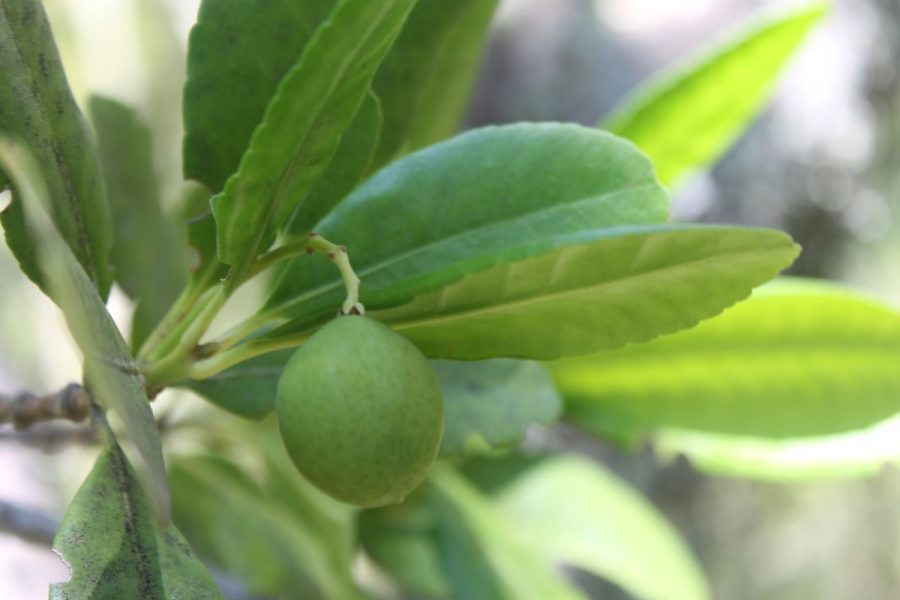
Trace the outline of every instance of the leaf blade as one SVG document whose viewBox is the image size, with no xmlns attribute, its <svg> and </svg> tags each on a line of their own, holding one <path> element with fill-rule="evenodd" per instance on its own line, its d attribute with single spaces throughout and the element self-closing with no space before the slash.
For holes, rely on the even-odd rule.
<svg viewBox="0 0 900 600">
<path fill-rule="evenodd" d="M 656 166 L 660 182 L 668 187 L 718 158 L 733 142 L 757 113 L 773 87 L 777 76 L 796 49 L 827 11 L 827 3 L 815 1 L 783 13 L 763 18 L 673 71 L 665 73 L 642 86 L 601 122 L 600 126 L 631 140 L 650 156 Z"/>
</svg>

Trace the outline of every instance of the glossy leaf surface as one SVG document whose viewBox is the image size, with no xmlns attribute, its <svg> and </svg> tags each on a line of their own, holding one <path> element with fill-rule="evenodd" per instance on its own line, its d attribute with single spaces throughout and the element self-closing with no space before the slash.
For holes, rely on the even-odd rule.
<svg viewBox="0 0 900 600">
<path fill-rule="evenodd" d="M 395 305 L 486 267 L 554 249 L 559 234 L 624 224 L 658 223 L 666 219 L 667 197 L 655 180 L 650 163 L 630 144 L 605 133 L 574 125 L 550 124 L 523 124 L 475 130 L 411 155 L 389 166 L 362 185 L 316 228 L 333 242 L 346 244 L 353 264 L 362 281 L 361 299 L 369 309 Z M 286 328 L 298 331 L 335 312 L 344 296 L 343 286 L 335 267 L 320 257 L 301 256 L 293 260 L 280 279 L 264 310 L 292 322 Z"/>
</svg>

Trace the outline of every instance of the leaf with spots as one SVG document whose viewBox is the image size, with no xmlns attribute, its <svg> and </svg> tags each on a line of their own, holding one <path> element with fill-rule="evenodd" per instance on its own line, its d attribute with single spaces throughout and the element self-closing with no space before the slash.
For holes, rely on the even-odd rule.
<svg viewBox="0 0 900 600">
<path fill-rule="evenodd" d="M 155 517 L 149 500 L 138 483 L 133 470 L 120 448 L 113 442 L 101 455 L 70 505 L 54 540 L 54 548 L 66 562 L 71 571 L 71 579 L 65 583 L 53 584 L 50 591 L 50 600 L 81 600 L 117 598 L 181 598 L 195 600 L 217 599 L 222 598 L 206 568 L 194 555 L 186 541 L 174 526 L 162 526 Z"/>
<path fill-rule="evenodd" d="M 53 223 L 92 283 L 105 299 L 111 283 L 111 272 L 107 263 L 112 242 L 111 219 L 98 159 L 80 111 L 73 98 L 40 0 L 20 0 L 0 4 L 0 133 L 23 143 L 38 160 L 49 195 L 48 210 Z M 19 194 L 14 193 L 13 201 L 0 216 L 8 244 L 23 270 L 32 280 L 46 289 L 36 255 L 36 241 L 29 232 Z M 0 190 L 4 185 L 4 175 L 0 174 Z M 16 175 L 7 171 L 7 182 Z"/>
</svg>

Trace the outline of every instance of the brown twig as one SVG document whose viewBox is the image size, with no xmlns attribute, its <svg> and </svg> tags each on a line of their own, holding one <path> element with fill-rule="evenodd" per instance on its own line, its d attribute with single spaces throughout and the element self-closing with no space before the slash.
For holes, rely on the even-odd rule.
<svg viewBox="0 0 900 600">
<path fill-rule="evenodd" d="M 56 393 L 45 396 L 37 396 L 28 392 L 24 392 L 14 396 L 0 395 L 0 425 L 9 422 L 18 430 L 26 429 L 34 423 L 58 419 L 65 419 L 76 422 L 84 420 L 90 412 L 91 396 L 81 385 L 72 383 Z"/>
</svg>

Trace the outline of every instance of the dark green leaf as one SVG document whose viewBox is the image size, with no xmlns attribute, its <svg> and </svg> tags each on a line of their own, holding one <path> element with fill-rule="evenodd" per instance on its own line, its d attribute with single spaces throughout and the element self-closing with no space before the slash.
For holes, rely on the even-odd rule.
<svg viewBox="0 0 900 600">
<path fill-rule="evenodd" d="M 218 406 L 238 415 L 255 419 L 261 418 L 274 409 L 278 380 L 286 362 L 293 353 L 293 348 L 262 355 L 241 363 L 210 378 L 201 380 L 191 380 L 183 382 L 184 386 L 200 394 Z"/>
<path fill-rule="evenodd" d="M 30 236 L 38 242 L 37 260 L 51 294 L 61 308 L 73 337 L 85 358 L 85 379 L 96 402 L 122 422 L 128 440 L 137 449 L 132 458 L 138 469 L 138 476 L 152 500 L 162 523 L 169 520 L 169 496 L 159 436 L 143 383 L 126 344 L 93 285 L 51 222 L 47 212 L 49 203 L 38 166 L 23 146 L 0 139 L 0 164 L 12 174 L 28 221 Z"/>
<path fill-rule="evenodd" d="M 671 185 L 691 172 L 703 168 L 726 151 L 754 117 L 768 97 L 779 73 L 805 37 L 828 10 L 825 2 L 810 2 L 801 7 L 764 19 L 729 37 L 723 43 L 676 70 L 664 74 L 642 87 L 602 122 L 601 126 L 633 141 L 653 159 L 660 181 L 665 185 Z"/>
<path fill-rule="evenodd" d="M 629 143 L 593 129 L 562 124 L 523 124 L 475 130 L 414 154 L 391 165 L 363 184 L 316 228 L 333 242 L 346 244 L 354 267 L 362 280 L 362 300 L 369 309 L 395 305 L 488 266 L 550 250 L 560 234 L 625 224 L 658 223 L 666 219 L 667 197 L 655 180 L 650 163 Z M 264 310 L 271 315 L 294 321 L 288 328 L 301 330 L 320 319 L 334 314 L 345 293 L 336 268 L 323 258 L 300 256 L 285 270 Z"/>
<path fill-rule="evenodd" d="M 277 230 L 284 226 L 332 159 L 342 135 L 368 92 L 374 74 L 400 30 L 415 0 L 340 0 L 330 17 L 316 32 L 299 59 L 283 79 L 267 108 L 263 120 L 255 131 L 237 173 L 229 178 L 221 194 L 213 198 L 213 210 L 217 224 L 219 258 L 234 268 L 234 281 L 241 281 L 258 254 L 266 250 L 273 240 Z"/>
<path fill-rule="evenodd" d="M 481 60 L 488 26 L 497 4 L 497 0 L 419 0 L 404 28 L 376 76 L 373 86 L 382 100 L 385 117 L 384 131 L 375 161 L 376 166 L 380 166 L 401 155 L 439 141 L 456 133 L 468 102 L 473 80 Z"/>
<path fill-rule="evenodd" d="M 215 192 L 220 191 L 228 177 L 235 173 L 252 136 L 281 80 L 295 64 L 320 23 L 325 20 L 337 0 L 204 0 L 200 7 L 197 23 L 191 31 L 187 63 L 188 75 L 184 93 L 184 177 L 199 181 Z"/>
<path fill-rule="evenodd" d="M 112 99 L 91 97 L 89 110 L 95 129 L 114 221 L 114 241 L 112 256 L 115 278 L 126 294 L 140 302 L 135 317 L 137 328 L 146 333 L 159 321 L 187 282 L 187 271 L 185 243 L 175 222 L 163 212 L 154 166 L 151 134 L 132 109 Z M 139 341 L 144 335 L 136 335 Z"/>
<path fill-rule="evenodd" d="M 618 347 L 628 343 L 645 342 L 657 336 L 693 326 L 747 296 L 752 288 L 769 280 L 792 262 L 799 250 L 785 233 L 769 230 L 704 226 L 648 226 L 597 230 L 559 238 L 556 250 L 521 261 L 505 263 L 476 273 L 400 307 L 373 313 L 416 343 L 428 356 L 441 358 L 478 359 L 503 356 L 546 360 Z"/>
<path fill-rule="evenodd" d="M 433 365 L 440 381 L 445 401 L 444 431 L 441 448 L 441 455 L 452 455 L 470 452 L 482 452 L 489 449 L 511 445 L 520 441 L 529 425 L 536 423 L 549 423 L 560 417 L 562 403 L 550 377 L 541 364 L 503 359 L 497 359 L 479 363 L 467 362 L 435 361 Z"/>
<path fill-rule="evenodd" d="M 20 0 L 0 3 L 0 133 L 25 143 L 40 165 L 50 201 L 48 211 L 55 226 L 90 280 L 105 298 L 111 284 L 111 273 L 107 261 L 112 240 L 110 215 L 98 161 L 80 112 L 70 92 L 41 2 L 37 0 Z M 44 282 L 37 264 L 35 240 L 30 236 L 19 194 L 14 194 L 14 200 L 0 216 L 6 234 L 7 242 L 25 273 L 40 286 Z M 16 173 L 7 172 L 7 181 L 17 177 Z"/>
<path fill-rule="evenodd" d="M 381 106 L 377 97 L 371 91 L 366 97 L 343 136 L 337 150 L 328 167 L 322 174 L 292 217 L 288 227 L 289 231 L 294 234 L 304 235 L 341 200 L 349 194 L 364 177 L 371 162 L 382 131 L 382 119 Z"/>
<path fill-rule="evenodd" d="M 613 353 L 553 364 L 554 377 L 567 399 L 570 417 L 596 433 L 650 434 L 668 428 L 737 435 L 777 438 L 834 434 L 859 429 L 900 413 L 900 314 L 880 303 L 833 285 L 793 282 L 761 289 L 755 296 L 692 330 Z"/>
<path fill-rule="evenodd" d="M 709 598 L 709 593 L 701 569 L 676 531 L 654 507 L 623 482 L 599 466 L 584 459 L 571 457 L 555 457 L 543 461 L 502 489 L 496 499 L 501 513 L 526 540 L 549 560 L 578 567 L 614 581 L 636 597 L 651 600 L 687 600 Z"/>
<path fill-rule="evenodd" d="M 71 569 L 71 581 L 51 585 L 50 598 L 54 600 L 77 600 L 121 598 L 186 598 L 201 600 L 222 598 L 212 579 L 201 562 L 193 554 L 186 541 L 174 526 L 162 526 L 155 517 L 149 501 L 136 481 L 132 468 L 119 448 L 114 445 L 101 455 L 69 507 L 54 541 L 54 549 L 59 552 Z"/>
</svg>

